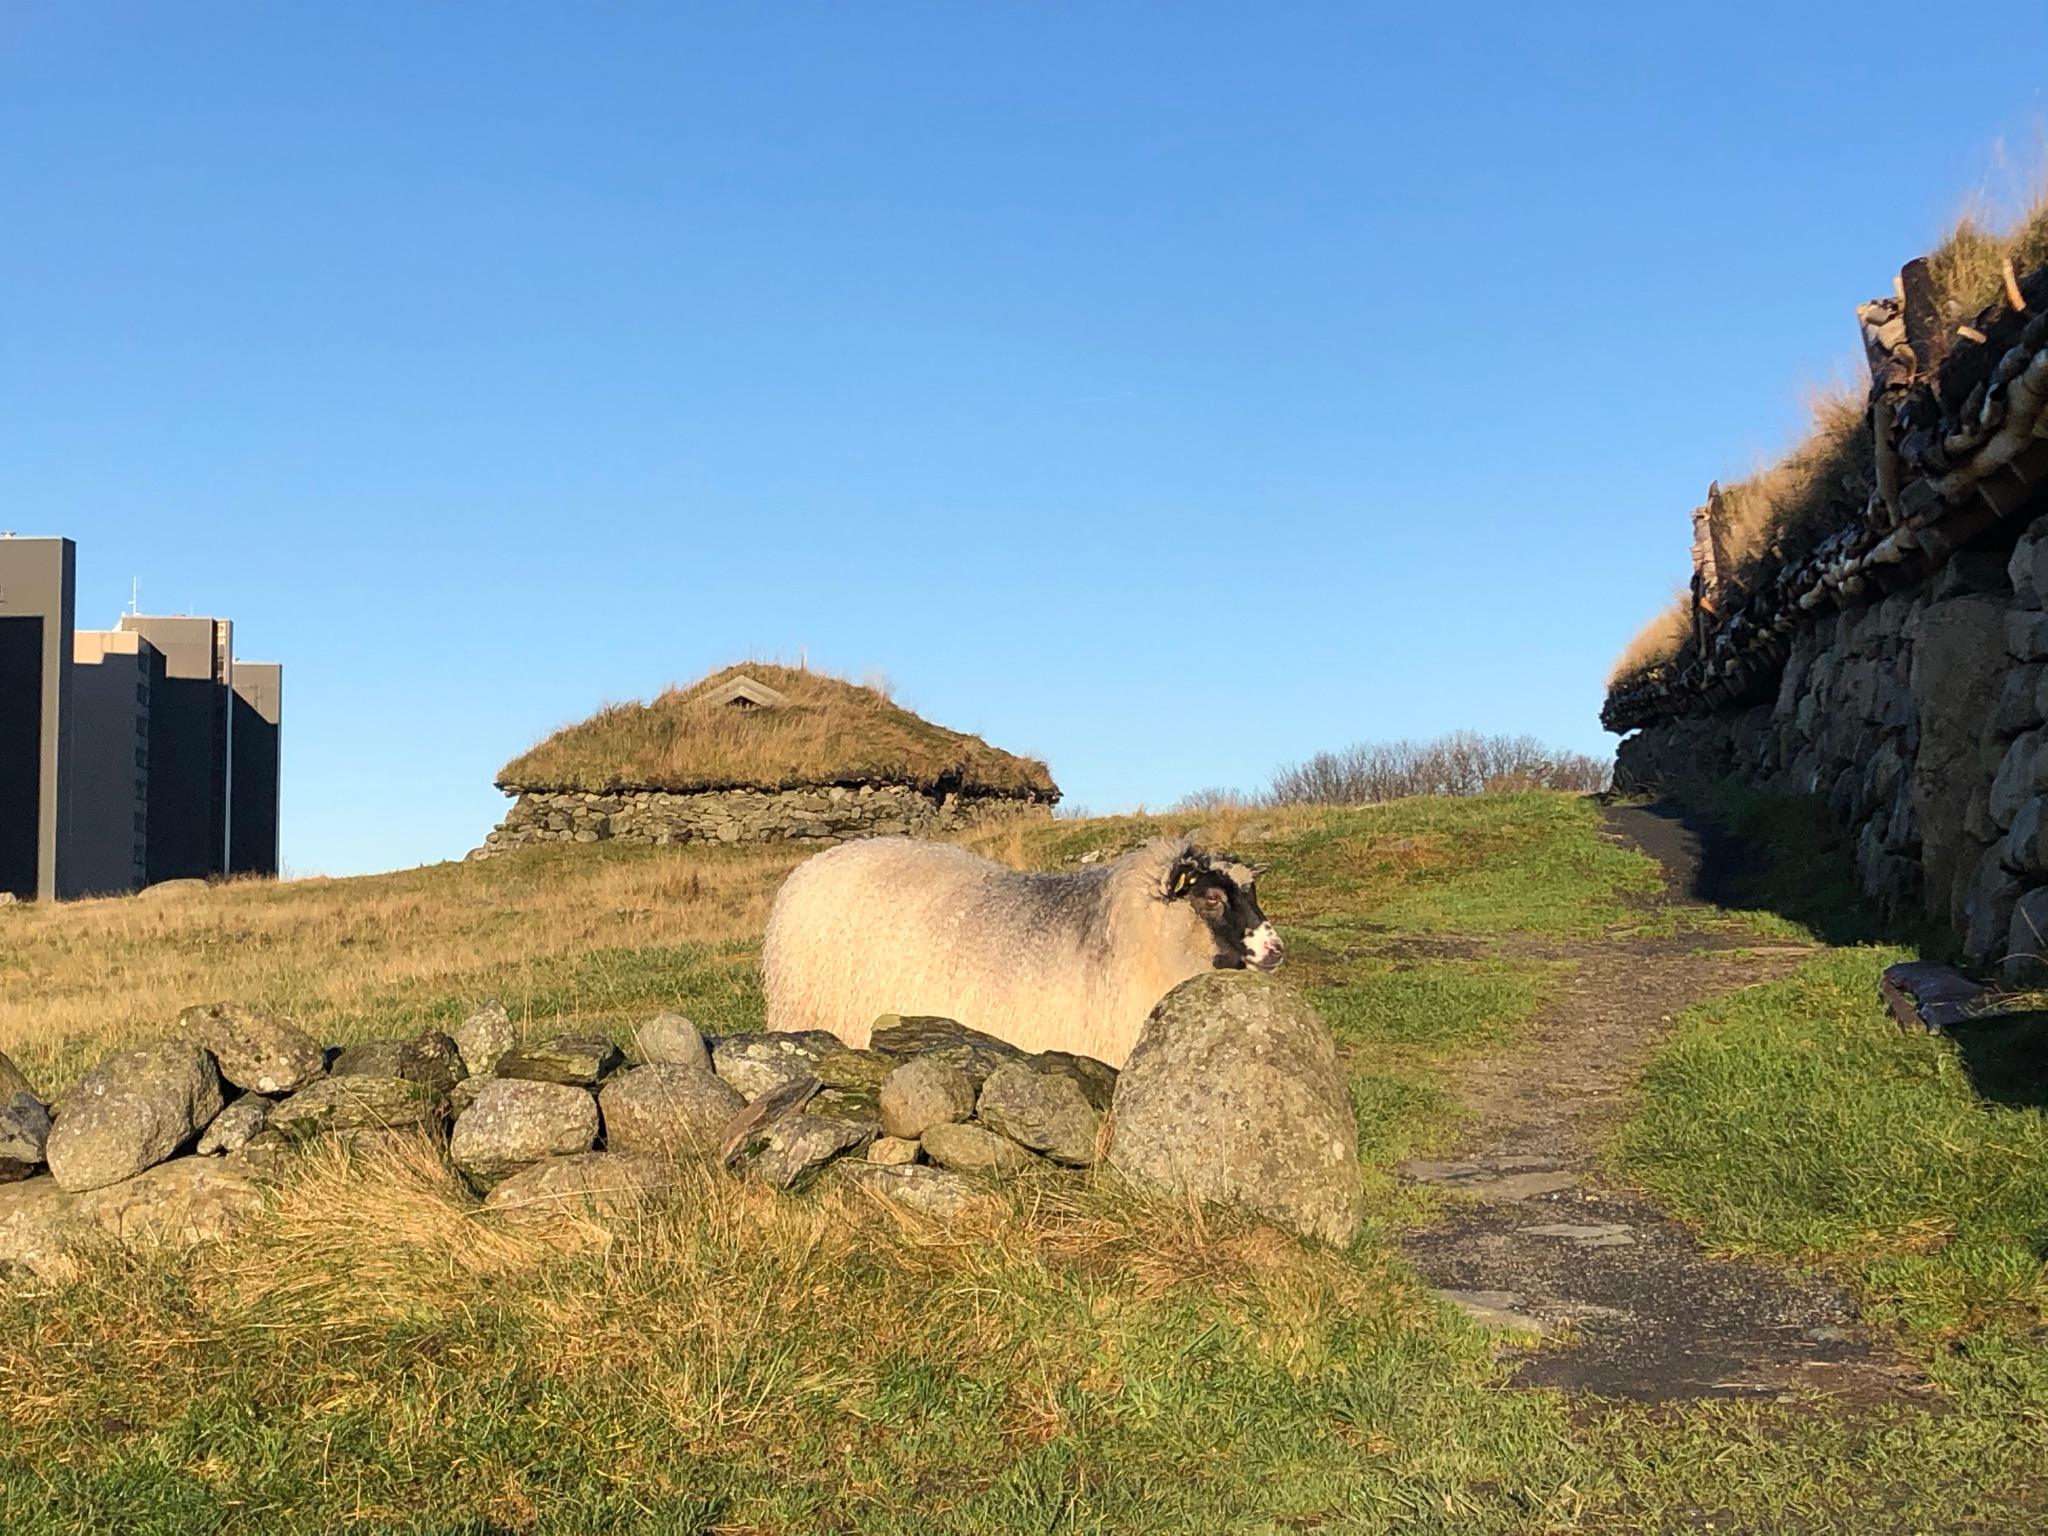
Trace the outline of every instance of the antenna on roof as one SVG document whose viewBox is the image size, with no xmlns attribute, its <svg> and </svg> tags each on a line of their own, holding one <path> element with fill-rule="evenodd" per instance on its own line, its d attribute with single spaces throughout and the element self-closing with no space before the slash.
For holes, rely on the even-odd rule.
<svg viewBox="0 0 2048 1536">
<path fill-rule="evenodd" d="M 128 615 L 139 615 L 139 578 L 132 578 L 131 589 L 131 599 L 127 611 Z"/>
</svg>

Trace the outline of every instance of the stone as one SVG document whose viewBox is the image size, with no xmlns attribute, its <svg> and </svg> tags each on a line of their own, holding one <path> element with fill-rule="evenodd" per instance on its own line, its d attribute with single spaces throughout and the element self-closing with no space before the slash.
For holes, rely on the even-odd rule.
<svg viewBox="0 0 2048 1536">
<path fill-rule="evenodd" d="M 707 1062 L 702 1065 L 671 1061 L 653 1062 L 612 1075 L 602 1089 L 599 1100 L 607 1150 L 660 1156 L 713 1155 L 718 1151 L 723 1128 L 746 1104 L 737 1091 L 714 1074 Z"/>
<path fill-rule="evenodd" d="M 1137 1186 L 1172 1196 L 1238 1204 L 1296 1231 L 1336 1244 L 1349 1243 L 1360 1225 L 1364 1209 L 1356 1121 L 1331 1035 L 1305 999 L 1284 984 L 1258 973 L 1217 971 L 1183 982 L 1154 1008 L 1118 1078 L 1107 1161 Z"/>
<path fill-rule="evenodd" d="M 2010 871 L 2033 876 L 2048 875 L 2048 796 L 2036 795 L 2024 803 L 2014 818 L 2004 841 L 2003 863 Z"/>
<path fill-rule="evenodd" d="M 1907 625 L 1912 651 L 1909 676 L 1919 727 L 1919 750 L 1913 756 L 1911 792 L 1920 831 L 1923 897 L 1929 917 L 1947 918 L 1951 891 L 1972 864 L 1977 846 L 1963 831 L 1970 800 L 1981 779 L 1974 758 L 1996 705 L 2005 669 L 2003 634 L 2007 604 L 1996 596 L 1967 596 L 1925 606 Z"/>
<path fill-rule="evenodd" d="M 303 1031 L 265 1011 L 233 1002 L 219 1002 L 188 1007 L 179 1014 L 177 1037 L 207 1048 L 217 1061 L 221 1078 L 239 1089 L 273 1096 L 297 1091 L 323 1074 L 327 1058 L 321 1044 Z"/>
<path fill-rule="evenodd" d="M 511 1225 L 542 1227 L 575 1220 L 618 1221 L 635 1215 L 673 1181 L 660 1158 L 627 1152 L 605 1151 L 550 1156 L 506 1178 L 487 1193 L 482 1209 Z"/>
<path fill-rule="evenodd" d="M 710 1054 L 702 1035 L 690 1020 L 680 1014 L 664 1011 L 635 1030 L 634 1047 L 639 1060 L 645 1064 L 674 1064 L 701 1068 L 707 1072 L 712 1070 Z"/>
<path fill-rule="evenodd" d="M 866 1127 L 869 1135 L 881 1135 L 878 1095 L 874 1091 L 842 1088 L 822 1088 L 804 1108 L 803 1112 L 857 1122 Z"/>
<path fill-rule="evenodd" d="M 611 1041 L 602 1037 L 560 1035 L 516 1047 L 499 1058 L 492 1075 L 505 1078 L 591 1088 L 622 1063 L 621 1053 Z"/>
<path fill-rule="evenodd" d="M 0 1099 L 10 1098 L 17 1093 L 34 1094 L 33 1085 L 5 1053 L 0 1053 Z"/>
<path fill-rule="evenodd" d="M 80 1244 L 110 1238 L 129 1245 L 162 1244 L 185 1247 L 217 1239 L 261 1205 L 261 1182 L 256 1165 L 237 1155 L 224 1158 L 179 1157 L 112 1184 L 78 1192 L 66 1192 L 53 1177 L 43 1176 L 0 1187 L 0 1284 L 14 1268 L 48 1279 L 64 1279 L 72 1254 Z"/>
<path fill-rule="evenodd" d="M 2001 975 L 2008 984 L 2026 987 L 2048 987 L 2048 885 L 2026 891 L 2017 899 L 2009 924 Z"/>
<path fill-rule="evenodd" d="M 2044 717 L 2039 695 L 2043 678 L 2048 676 L 2048 666 L 2014 666 L 2006 672 L 2000 689 L 1994 722 L 1996 730 L 2003 736 L 2013 736 L 2042 725 Z"/>
<path fill-rule="evenodd" d="M 989 1073 L 1006 1061 L 1021 1059 L 1026 1053 L 1009 1043 L 942 1017 L 881 1015 L 871 1025 L 870 1048 L 896 1057 L 923 1056 L 956 1066 L 968 1074 L 977 1092 Z"/>
<path fill-rule="evenodd" d="M 30 1177 L 45 1162 L 51 1119 L 47 1106 L 31 1092 L 20 1090 L 0 1098 L 0 1183 L 7 1183 Z"/>
<path fill-rule="evenodd" d="M 427 1085 L 405 1078 L 359 1074 L 324 1078 L 280 1102 L 271 1110 L 267 1127 L 294 1141 L 322 1134 L 393 1131 L 437 1131 L 446 1122 L 445 1098 Z"/>
<path fill-rule="evenodd" d="M 2011 657 L 2021 661 L 2036 661 L 2048 659 L 2048 613 L 2026 610 L 2015 610 L 2006 615 L 2004 630 L 2005 646 Z"/>
<path fill-rule="evenodd" d="M 842 1163 L 843 1176 L 856 1187 L 885 1201 L 937 1219 L 952 1219 L 989 1206 L 989 1197 L 977 1184 L 955 1173 L 927 1166 L 878 1164 L 872 1161 Z"/>
<path fill-rule="evenodd" d="M 74 1193 L 115 1184 L 171 1157 L 219 1112 L 225 1099 L 214 1055 L 189 1041 L 168 1041 L 112 1056 L 91 1071 L 65 1097 L 47 1142 L 46 1157 L 53 1176 L 64 1191 Z"/>
<path fill-rule="evenodd" d="M 799 1113 L 785 1115 L 766 1128 L 760 1149 L 748 1164 L 749 1173 L 782 1190 L 792 1188 L 806 1173 L 865 1143 L 872 1132 L 855 1122 L 828 1117 Z"/>
<path fill-rule="evenodd" d="M 964 1173 L 984 1173 L 1006 1176 L 1024 1171 L 1040 1161 L 1032 1152 L 1006 1137 L 979 1125 L 946 1122 L 932 1125 L 922 1135 L 921 1144 L 927 1159 L 941 1167 Z"/>
<path fill-rule="evenodd" d="M 2046 787 L 2041 782 L 2042 769 L 2048 762 L 2043 749 L 2048 746 L 2048 731 L 2032 730 L 2017 736 L 2005 751 L 1990 788 L 1989 813 L 1994 826 L 2001 829 L 2010 827 L 2025 801 Z"/>
<path fill-rule="evenodd" d="M 194 1150 L 199 1156 L 216 1156 L 240 1150 L 268 1126 L 276 1102 L 262 1095 L 246 1094 L 227 1104 L 202 1132 Z"/>
<path fill-rule="evenodd" d="M 1036 1072 L 1063 1076 L 1073 1081 L 1089 1104 L 1098 1111 L 1107 1113 L 1112 1101 L 1118 1073 L 1116 1069 L 1097 1059 L 1061 1051 L 1045 1051 L 1024 1058 L 1024 1063 Z"/>
<path fill-rule="evenodd" d="M 869 1144 L 866 1155 L 867 1162 L 887 1166 L 902 1166 L 916 1163 L 921 1155 L 921 1146 L 917 1140 L 891 1136 L 881 1136 Z"/>
<path fill-rule="evenodd" d="M 977 1100 L 976 1117 L 985 1127 L 1069 1167 L 1094 1164 L 1104 1116 L 1090 1103 L 1078 1078 L 1060 1071 L 1038 1071 L 1028 1062 L 1015 1062 L 996 1069 L 985 1082 Z"/>
<path fill-rule="evenodd" d="M 815 1073 L 827 1089 L 876 1091 L 883 1081 L 901 1063 L 899 1058 L 872 1050 L 859 1050 L 849 1048 L 828 1052 L 819 1059 Z"/>
<path fill-rule="evenodd" d="M 2009 558 L 2007 573 L 2017 603 L 2039 609 L 2048 597 L 2048 518 L 2036 521 L 2018 541 Z"/>
<path fill-rule="evenodd" d="M 599 1130 L 598 1101 L 583 1087 L 534 1079 L 496 1078 L 487 1081 L 468 1110 L 455 1122 L 449 1153 L 457 1168 L 477 1187 L 488 1187 L 545 1158 L 591 1151 Z"/>
<path fill-rule="evenodd" d="M 1520 1293 L 1500 1290 L 1467 1290 L 1441 1289 L 1433 1291 L 1432 1295 L 1463 1312 L 1468 1318 L 1485 1328 L 1543 1336 L 1546 1332 L 1544 1324 L 1525 1310 L 1526 1300 Z"/>
<path fill-rule="evenodd" d="M 965 1069 L 935 1054 L 914 1057 L 895 1069 L 885 1078 L 878 1095 L 879 1120 L 884 1133 L 892 1137 L 916 1141 L 933 1125 L 966 1120 L 974 1113 L 978 1084 Z"/>
<path fill-rule="evenodd" d="M 516 1046 L 518 1037 L 502 1002 L 492 1000 L 474 1012 L 454 1031 L 452 1036 L 469 1076 L 484 1077 L 492 1074 L 499 1059 Z"/>
<path fill-rule="evenodd" d="M 465 1078 L 450 1089 L 447 1097 L 448 1109 L 451 1119 L 458 1116 L 469 1108 L 486 1083 L 494 1080 L 488 1076 L 473 1075 Z"/>
<path fill-rule="evenodd" d="M 761 1095 L 807 1077 L 818 1076 L 817 1068 L 827 1054 L 847 1049 L 836 1037 L 824 1031 L 766 1032 L 730 1036 L 718 1041 L 712 1051 L 714 1070 L 750 1103 Z"/>
<path fill-rule="evenodd" d="M 1966 959 L 1975 966 L 1995 961 L 2008 937 L 2013 910 L 2021 894 L 2020 881 L 2003 866 L 2003 846 L 1991 848 L 1982 855 L 1963 891 L 1957 929 Z"/>
<path fill-rule="evenodd" d="M 344 1047 L 328 1069 L 331 1076 L 361 1076 L 396 1077 L 422 1084 L 444 1095 L 469 1074 L 456 1042 L 450 1036 L 430 1030 L 406 1041 L 365 1043 Z"/>
</svg>

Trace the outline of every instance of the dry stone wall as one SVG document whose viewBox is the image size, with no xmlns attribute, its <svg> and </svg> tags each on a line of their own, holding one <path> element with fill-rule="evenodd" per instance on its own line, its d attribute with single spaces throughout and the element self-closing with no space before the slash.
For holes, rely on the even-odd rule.
<svg viewBox="0 0 2048 1536">
<path fill-rule="evenodd" d="M 1866 893 L 1891 920 L 1947 927 L 1972 962 L 2004 961 L 2015 979 L 2038 980 L 2048 927 L 2048 541 L 2048 516 L 2029 525 L 2011 550 L 1966 550 L 1955 555 L 1922 587 L 1815 617 L 1792 634 L 1774 699 L 1646 724 L 1619 746 L 1616 783 L 1622 788 L 1659 789 L 1690 779 L 1728 777 L 1824 798 L 1833 816 L 1854 836 L 1857 867 Z"/>
<path fill-rule="evenodd" d="M 662 845 L 696 842 L 831 842 L 876 835 L 934 835 L 1022 814 L 1051 815 L 1051 796 L 948 793 L 901 784 L 860 784 L 801 788 L 775 792 L 741 788 L 685 794 L 633 789 L 606 794 L 534 790 L 523 792 L 506 818 L 470 857 L 479 858 L 538 844 L 619 842 Z"/>
</svg>

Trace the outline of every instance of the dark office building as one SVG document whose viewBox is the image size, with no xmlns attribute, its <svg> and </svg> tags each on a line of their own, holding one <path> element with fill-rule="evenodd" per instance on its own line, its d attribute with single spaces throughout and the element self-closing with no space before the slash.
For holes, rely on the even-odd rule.
<svg viewBox="0 0 2048 1536">
<path fill-rule="evenodd" d="M 164 681 L 164 657 L 142 636 L 116 631 L 78 632 L 73 649 L 73 730 L 69 748 L 74 810 L 66 847 L 64 888 L 68 895 L 130 891 L 147 883 L 147 839 L 150 784 L 150 730 L 152 709 Z"/>
<path fill-rule="evenodd" d="M 279 867 L 280 770 L 282 669 L 278 664 L 235 662 L 233 673 L 232 767 L 230 797 L 230 872 L 275 874 Z"/>
<path fill-rule="evenodd" d="M 223 874 L 229 869 L 230 776 L 232 769 L 232 623 L 211 618 L 122 615 L 119 630 L 142 637 L 163 655 L 163 677 L 151 699 L 149 729 L 150 786 L 147 834 L 146 883 Z"/>
<path fill-rule="evenodd" d="M 64 752 L 70 737 L 71 649 L 73 628 L 75 549 L 70 540 L 55 538 L 26 539 L 0 535 L 0 891 L 25 899 L 53 899 L 62 893 L 62 851 L 70 799 Z"/>
<path fill-rule="evenodd" d="M 234 660 L 229 620 L 125 614 L 114 631 L 76 631 L 74 621 L 74 551 L 67 540 L 0 538 L 0 891 L 42 899 L 118 893 L 172 878 L 277 873 L 282 669 Z"/>
</svg>

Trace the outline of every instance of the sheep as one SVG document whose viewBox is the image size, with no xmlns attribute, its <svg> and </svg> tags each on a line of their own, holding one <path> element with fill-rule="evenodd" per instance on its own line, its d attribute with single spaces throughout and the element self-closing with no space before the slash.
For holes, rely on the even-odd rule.
<svg viewBox="0 0 2048 1536">
<path fill-rule="evenodd" d="M 845 843 L 808 859 L 790 875 L 775 899 L 766 930 L 762 961 L 768 1030 L 826 1030 L 856 1049 L 866 1045 L 879 1014 L 942 1015 L 1031 1051 L 1063 1050 L 1122 1066 L 1153 1006 L 1178 983 L 1213 968 L 1273 969 L 1285 957 L 1282 942 L 1258 905 L 1255 884 L 1259 871 L 1173 838 L 1154 840 L 1112 863 L 1070 874 L 1021 874 L 951 845 L 899 837 Z"/>
</svg>

